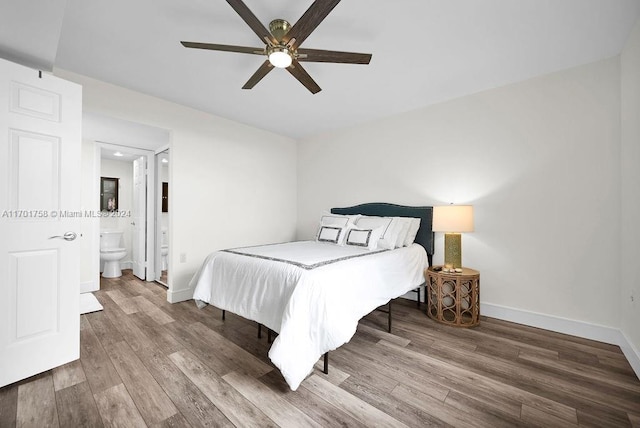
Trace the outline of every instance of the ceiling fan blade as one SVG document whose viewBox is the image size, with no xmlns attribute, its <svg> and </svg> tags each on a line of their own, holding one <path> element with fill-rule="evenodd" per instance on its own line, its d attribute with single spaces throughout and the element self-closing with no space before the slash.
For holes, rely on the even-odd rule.
<svg viewBox="0 0 640 428">
<path fill-rule="evenodd" d="M 341 0 L 316 0 L 307 10 L 303 15 L 285 35 L 282 41 L 286 44 L 290 42 L 290 40 L 295 38 L 295 42 L 291 45 L 294 50 L 303 43 L 303 42 L 327 16 L 340 1 Z"/>
<path fill-rule="evenodd" d="M 261 55 L 265 54 L 264 48 L 259 48 L 239 46 L 205 43 L 180 41 L 180 43 L 187 48 L 193 48 L 209 50 L 241 53 Z"/>
<path fill-rule="evenodd" d="M 248 25 L 263 42 L 267 43 L 266 40 L 270 41 L 274 45 L 278 44 L 276 40 L 273 36 L 244 3 L 242 0 L 226 0 L 236 12 Z"/>
<path fill-rule="evenodd" d="M 361 64 L 369 64 L 373 55 L 370 54 L 324 50 L 310 49 L 304 49 L 302 48 L 297 50 L 297 53 L 302 56 L 296 59 L 301 62 L 321 62 L 338 63 Z"/>
<path fill-rule="evenodd" d="M 301 65 L 297 60 L 294 60 L 291 66 L 287 67 L 288 71 L 313 94 L 315 94 L 321 91 L 321 89 L 315 81 L 311 77 Z"/>
<path fill-rule="evenodd" d="M 264 62 L 245 84 L 241 89 L 251 89 L 264 77 L 274 68 L 268 60 Z"/>
</svg>

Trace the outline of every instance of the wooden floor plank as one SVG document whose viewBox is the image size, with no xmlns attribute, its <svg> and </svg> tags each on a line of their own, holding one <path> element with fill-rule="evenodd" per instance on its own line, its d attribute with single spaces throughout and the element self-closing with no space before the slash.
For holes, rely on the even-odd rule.
<svg viewBox="0 0 640 428">
<path fill-rule="evenodd" d="M 111 346 L 107 351 L 113 363 L 136 406 L 146 423 L 150 425 L 157 423 L 169 418 L 178 412 L 173 403 L 153 377 L 147 370 L 145 366 L 126 342 L 122 341 Z"/>
<path fill-rule="evenodd" d="M 414 361 L 419 361 L 420 365 L 433 373 L 442 373 L 442 377 L 438 380 L 450 384 L 451 388 L 461 393 L 467 393 L 473 390 L 473 396 L 486 401 L 486 403 L 500 409 L 505 409 L 509 400 L 525 403 L 544 411 L 549 412 L 571 423 L 575 423 L 577 418 L 575 409 L 552 400 L 528 392 L 510 385 L 506 385 L 487 376 L 468 371 L 456 365 L 450 360 L 440 359 L 425 355 L 412 349 L 403 348 L 381 340 L 380 346 L 387 349 L 387 358 L 404 358 Z M 508 402 L 501 403 L 496 401 L 500 396 Z M 478 358 L 477 354 L 472 357 Z"/>
<path fill-rule="evenodd" d="M 149 338 L 154 343 L 157 348 L 161 350 L 166 354 L 170 354 L 184 348 L 184 345 L 173 336 L 167 328 L 165 328 L 165 324 L 160 325 L 150 318 L 147 313 L 135 313 L 130 316 L 132 321 L 139 327 L 143 334 Z"/>
<path fill-rule="evenodd" d="M 52 375 L 47 374 L 42 376 L 38 376 L 36 380 L 22 384 L 18 388 L 18 393 L 16 423 L 18 427 L 58 427 L 59 423 Z"/>
<path fill-rule="evenodd" d="M 57 391 L 56 396 L 58 416 L 61 427 L 103 427 L 102 421 L 88 383 L 85 381 Z"/>
<path fill-rule="evenodd" d="M 296 391 L 291 391 L 280 373 L 275 371 L 271 371 L 260 378 L 263 383 L 269 386 L 272 390 L 277 391 L 287 400 L 297 407 L 302 410 L 311 418 L 323 427 L 332 427 L 336 426 L 359 428 L 365 428 L 364 424 L 336 407 L 304 387 L 304 381 Z"/>
<path fill-rule="evenodd" d="M 18 384 L 13 384 L 0 388 L 0 427 L 14 427 L 16 424 L 18 393 Z"/>
<path fill-rule="evenodd" d="M 94 395 L 95 401 L 105 427 L 117 427 L 144 428 L 147 426 L 144 421 L 127 390 L 123 384 L 119 384 Z"/>
<path fill-rule="evenodd" d="M 120 289 L 107 291 L 106 293 L 120 308 L 125 314 L 131 314 L 140 311 L 133 297 L 126 297 Z"/>
<path fill-rule="evenodd" d="M 223 379 L 276 423 L 281 427 L 297 428 L 302 426 L 309 427 L 320 427 L 320 425 L 278 394 L 252 376 L 241 372 L 233 372 L 223 376 Z"/>
<path fill-rule="evenodd" d="M 220 376 L 227 374 L 239 368 L 233 361 L 228 361 L 224 359 L 216 352 L 211 352 L 213 348 L 211 343 L 193 332 L 188 325 L 179 322 L 166 324 L 165 326 L 171 333 L 176 340 L 183 344 L 184 349 L 188 349 L 192 353 L 200 360 Z"/>
<path fill-rule="evenodd" d="M 570 423 L 566 419 L 561 419 L 554 415 L 536 408 L 523 404 L 522 409 L 521 420 L 528 425 L 553 428 L 562 428 L 570 426 L 578 426 L 576 418 L 576 424 Z"/>
<path fill-rule="evenodd" d="M 239 427 L 273 427 L 277 426 L 270 418 L 222 379 L 214 372 L 209 369 L 192 354 L 186 351 L 179 351 L 168 356 L 192 382 L 198 386 L 214 405 L 234 424 Z"/>
<path fill-rule="evenodd" d="M 91 389 L 94 394 L 122 383 L 120 378 L 112 363 L 90 325 L 81 330 L 80 335 L 81 346 L 80 351 L 81 362 L 83 370 Z"/>
<path fill-rule="evenodd" d="M 229 420 L 179 368 L 160 350 L 149 349 L 139 353 L 141 359 L 154 378 L 162 387 L 189 424 L 195 427 L 205 426 L 228 427 L 233 426 Z"/>
<path fill-rule="evenodd" d="M 346 413 L 368 426 L 387 427 L 401 427 L 406 425 L 393 417 L 353 395 L 343 389 L 332 384 L 318 375 L 314 374 L 308 378 L 304 387 Z"/>
<path fill-rule="evenodd" d="M 369 383 L 356 376 L 352 376 L 341 384 L 340 388 L 346 392 L 363 401 L 408 426 L 419 428 L 427 424 L 434 425 L 443 425 L 443 422 L 434 415 L 428 413 L 423 411 L 424 406 L 413 406 L 393 395 L 393 391 L 389 392 L 382 391 Z"/>
<path fill-rule="evenodd" d="M 105 311 L 98 311 L 86 315 L 87 321 L 91 326 L 96 336 L 104 347 L 108 347 L 125 339 L 122 336 L 119 331 L 111 322 Z"/>
<path fill-rule="evenodd" d="M 219 355 L 226 360 L 235 363 L 239 370 L 255 377 L 259 377 L 274 369 L 272 366 L 265 363 L 235 344 L 225 340 L 223 336 L 205 326 L 203 323 L 195 323 L 190 325 L 190 329 L 196 334 L 200 336 L 210 344 L 210 346 L 214 347 Z"/>
<path fill-rule="evenodd" d="M 52 372 L 55 392 L 83 382 L 87 380 L 80 360 L 76 360 L 64 365 L 54 368 Z"/>
</svg>

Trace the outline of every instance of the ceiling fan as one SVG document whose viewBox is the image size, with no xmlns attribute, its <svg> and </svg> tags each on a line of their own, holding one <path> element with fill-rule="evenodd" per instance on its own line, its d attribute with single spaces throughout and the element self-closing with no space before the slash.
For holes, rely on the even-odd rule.
<svg viewBox="0 0 640 428">
<path fill-rule="evenodd" d="M 182 45 L 188 48 L 192 48 L 242 53 L 268 56 L 267 59 L 249 79 L 242 88 L 251 89 L 275 67 L 280 68 L 285 68 L 313 94 L 322 90 L 318 85 L 303 68 L 300 62 L 316 62 L 362 64 L 369 64 L 372 54 L 357 53 L 300 48 L 300 46 L 341 0 L 316 0 L 292 27 L 285 19 L 276 19 L 271 21 L 268 31 L 264 26 L 245 4 L 240 0 L 226 0 L 231 6 L 258 36 L 265 44 L 264 48 L 258 48 L 239 46 L 192 42 L 181 41 Z"/>
</svg>

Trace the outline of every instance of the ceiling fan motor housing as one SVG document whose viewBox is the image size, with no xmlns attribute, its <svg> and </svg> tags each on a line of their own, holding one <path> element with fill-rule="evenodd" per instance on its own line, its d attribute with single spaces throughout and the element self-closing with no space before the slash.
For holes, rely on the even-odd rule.
<svg viewBox="0 0 640 428">
<path fill-rule="evenodd" d="M 291 24 L 287 21 L 283 19 L 275 19 L 270 22 L 269 26 L 269 30 L 274 37 L 278 42 L 281 42 L 283 38 L 287 33 L 291 27 Z"/>
</svg>

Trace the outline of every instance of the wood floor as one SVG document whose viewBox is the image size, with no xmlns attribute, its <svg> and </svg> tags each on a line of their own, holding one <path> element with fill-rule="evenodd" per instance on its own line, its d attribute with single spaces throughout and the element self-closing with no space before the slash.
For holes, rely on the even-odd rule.
<svg viewBox="0 0 640 428">
<path fill-rule="evenodd" d="M 105 310 L 81 316 L 81 359 L 24 381 L 0 389 L 0 427 L 78 427 L 82 426 L 175 427 L 187 426 L 264 427 L 404 426 L 507 427 L 517 426 L 562 427 L 640 427 L 640 384 L 618 347 L 487 318 L 475 329 L 458 329 L 434 323 L 411 302 L 400 300 L 395 304 L 393 335 L 385 332 L 386 314 L 376 312 L 363 319 L 352 341 L 330 354 L 330 375 L 321 374 L 321 363 L 295 393 L 289 390 L 278 370 L 269 363 L 266 334 L 258 340 L 256 324 L 228 313 L 224 323 L 219 310 L 209 307 L 199 311 L 192 301 L 171 305 L 166 302 L 166 288 L 138 280 L 128 272 L 120 279 L 102 280 L 102 289 L 95 293 Z"/>
</svg>

